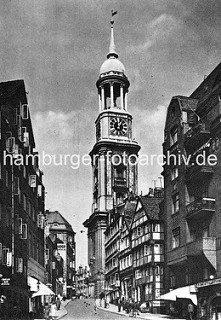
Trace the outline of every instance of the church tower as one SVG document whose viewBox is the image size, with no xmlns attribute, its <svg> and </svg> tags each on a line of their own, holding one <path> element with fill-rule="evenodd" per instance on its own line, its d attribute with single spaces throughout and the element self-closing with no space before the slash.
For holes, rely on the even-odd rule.
<svg viewBox="0 0 221 320">
<path fill-rule="evenodd" d="M 95 286 L 95 293 L 91 292 L 91 296 L 96 295 L 104 289 L 104 271 L 105 261 L 104 238 L 104 232 L 106 229 L 107 212 L 117 205 L 123 202 L 125 198 L 131 195 L 137 195 L 137 189 L 138 185 L 137 180 L 138 175 L 137 164 L 138 154 L 140 147 L 133 138 L 132 133 L 132 116 L 128 111 L 128 91 L 130 84 L 125 72 L 125 67 L 118 58 L 114 42 L 113 15 L 117 13 L 112 11 L 111 28 L 111 34 L 109 52 L 106 59 L 100 69 L 100 74 L 96 84 L 98 90 L 99 108 L 99 113 L 95 122 L 96 130 L 96 142 L 90 154 L 92 160 L 93 180 L 93 200 L 91 216 L 84 222 L 84 226 L 88 228 L 88 255 L 92 276 Z"/>
</svg>

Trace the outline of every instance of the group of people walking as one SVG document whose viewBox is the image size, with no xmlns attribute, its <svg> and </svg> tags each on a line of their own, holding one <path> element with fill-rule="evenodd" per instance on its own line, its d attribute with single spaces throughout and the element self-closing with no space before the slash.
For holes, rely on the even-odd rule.
<svg viewBox="0 0 221 320">
<path fill-rule="evenodd" d="M 56 310 L 59 310 L 61 305 L 61 302 L 59 297 L 55 298 L 57 299 L 52 300 L 51 304 L 47 303 L 45 303 L 44 310 L 44 318 L 48 320 L 54 320 L 56 316 Z"/>
</svg>

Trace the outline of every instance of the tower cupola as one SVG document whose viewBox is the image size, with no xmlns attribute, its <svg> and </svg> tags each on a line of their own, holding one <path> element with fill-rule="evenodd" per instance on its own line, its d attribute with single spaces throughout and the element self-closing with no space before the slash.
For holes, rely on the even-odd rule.
<svg viewBox="0 0 221 320">
<path fill-rule="evenodd" d="M 114 27 L 113 29 L 114 23 L 113 17 L 117 12 L 112 11 L 111 26 L 111 31 L 109 51 L 107 55 L 107 58 L 102 65 L 100 69 L 100 73 L 99 78 L 97 82 L 97 86 L 99 95 L 99 99 L 100 111 L 101 112 L 108 109 L 119 109 L 123 111 L 127 111 L 127 97 L 128 89 L 130 84 L 125 74 L 125 68 L 122 62 L 118 58 L 118 54 L 116 51 L 114 39 Z"/>
</svg>

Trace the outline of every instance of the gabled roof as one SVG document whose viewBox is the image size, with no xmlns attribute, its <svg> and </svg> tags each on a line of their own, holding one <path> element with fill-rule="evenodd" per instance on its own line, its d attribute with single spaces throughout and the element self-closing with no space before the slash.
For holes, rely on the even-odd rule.
<svg viewBox="0 0 221 320">
<path fill-rule="evenodd" d="M 163 198 L 161 197 L 151 197 L 148 195 L 144 196 L 140 196 L 139 198 L 147 215 L 149 219 L 154 220 L 158 220 L 159 218 L 159 214 L 160 208 L 159 210 L 159 205 L 161 202 Z"/>
<path fill-rule="evenodd" d="M 170 113 L 171 109 L 175 107 L 176 109 L 178 108 L 181 115 L 182 110 L 183 111 L 189 111 L 187 110 L 195 111 L 197 107 L 198 103 L 198 101 L 197 99 L 179 95 L 177 96 L 173 96 L 167 109 L 167 112 L 165 124 L 165 129 L 166 129 L 168 121 L 169 116 L 170 118 Z"/>
<path fill-rule="evenodd" d="M 74 232 L 71 225 L 70 224 L 58 211 L 51 212 L 47 210 L 46 209 L 47 222 L 50 226 L 50 230 L 56 230 L 67 231 Z M 57 225 L 54 225 L 55 224 Z"/>
<path fill-rule="evenodd" d="M 199 100 L 202 99 L 210 94 L 211 94 L 215 87 L 221 85 L 221 62 L 204 80 L 191 95 L 190 97 L 192 98 L 199 99 Z"/>
<path fill-rule="evenodd" d="M 136 206 L 137 204 L 137 200 L 128 200 L 125 205 L 124 214 L 125 223 L 126 223 L 128 228 L 129 228 L 133 218 L 135 211 Z"/>
<path fill-rule="evenodd" d="M 11 98 L 16 95 L 20 97 L 22 103 L 27 103 L 25 87 L 24 82 L 24 80 L 11 80 L 13 81 L 1 82 L 0 85 L 0 99 L 1 101 L 6 99 Z"/>
<path fill-rule="evenodd" d="M 196 110 L 198 104 L 198 100 L 197 99 L 193 99 L 188 97 L 181 96 L 177 96 L 178 100 L 180 104 L 181 109 L 185 111 L 189 110 L 194 111 Z"/>
</svg>

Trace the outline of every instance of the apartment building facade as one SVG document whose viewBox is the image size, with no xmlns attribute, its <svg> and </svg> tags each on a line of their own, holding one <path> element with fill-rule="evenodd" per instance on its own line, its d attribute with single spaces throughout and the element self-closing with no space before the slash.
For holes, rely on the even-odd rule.
<svg viewBox="0 0 221 320">
<path fill-rule="evenodd" d="M 165 304 L 163 301 L 159 301 L 158 298 L 164 291 L 164 224 L 160 216 L 160 205 L 163 199 L 163 188 L 156 188 L 150 191 L 148 195 L 138 197 L 136 206 L 131 225 L 131 248 L 133 272 L 133 284 L 135 301 L 146 302 L 150 312 L 155 313 L 159 313 L 163 311 Z"/>
<path fill-rule="evenodd" d="M 221 255 L 220 238 L 221 230 L 220 223 L 221 216 L 220 179 L 221 153 L 220 149 L 221 127 L 220 123 L 221 115 L 221 104 L 220 100 L 221 90 L 221 63 L 204 80 L 194 92 L 188 97 L 179 96 L 173 97 L 169 105 L 167 114 L 163 147 L 164 155 L 171 158 L 164 166 L 165 200 L 165 223 L 167 239 L 166 244 L 166 280 L 166 291 L 179 287 L 181 296 L 183 288 L 188 286 L 189 290 L 186 299 L 179 299 L 180 303 L 177 307 L 180 311 L 181 315 L 185 315 L 188 303 L 198 300 L 195 306 L 198 320 L 205 316 L 205 319 L 218 319 L 221 315 L 221 285 Z M 178 158 L 182 157 L 180 162 Z"/>
<path fill-rule="evenodd" d="M 29 299 L 31 293 L 31 289 L 29 285 L 29 277 L 33 276 L 40 281 L 44 282 L 45 278 L 44 255 L 44 186 L 42 180 L 43 173 L 39 168 L 37 154 L 35 150 L 35 144 L 30 115 L 24 81 L 22 79 L 0 83 L 0 180 L 0 250 L 1 293 L 6 296 L 8 308 L 8 316 L 10 318 L 13 306 L 19 306 L 21 314 L 27 314 Z"/>
<path fill-rule="evenodd" d="M 76 267 L 75 249 L 76 249 L 75 237 L 75 233 L 72 228 L 69 222 L 57 211 L 53 211 L 46 210 L 46 223 L 49 228 L 49 232 L 56 237 L 56 241 L 57 253 L 63 260 L 63 276 L 58 280 L 62 282 L 63 291 L 62 295 L 66 297 L 72 297 L 74 288 L 73 283 Z"/>
<path fill-rule="evenodd" d="M 163 293 L 164 287 L 163 283 L 164 279 L 164 224 L 160 216 L 160 205 L 163 199 L 163 188 L 155 188 L 155 191 L 151 190 L 149 194 L 145 196 L 127 198 L 124 203 L 118 206 L 109 212 L 107 227 L 105 234 L 105 290 L 109 300 L 113 302 L 119 297 L 127 302 L 130 298 L 137 302 L 141 303 L 145 302 L 149 311 L 154 313 L 161 312 L 165 305 L 163 301 L 159 301 L 158 297 Z"/>
</svg>

